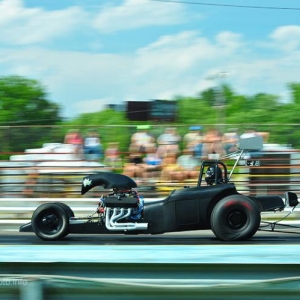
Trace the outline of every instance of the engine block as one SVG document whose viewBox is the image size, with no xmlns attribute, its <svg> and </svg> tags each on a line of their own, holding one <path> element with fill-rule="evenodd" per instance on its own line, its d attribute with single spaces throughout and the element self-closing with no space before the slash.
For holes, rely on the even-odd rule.
<svg viewBox="0 0 300 300">
<path fill-rule="evenodd" d="M 131 197 L 133 196 L 128 197 L 124 196 L 109 196 L 105 198 L 104 201 L 106 207 L 117 208 L 115 207 L 124 208 L 137 208 L 137 207 L 139 203 L 139 199 L 136 197 Z"/>
</svg>

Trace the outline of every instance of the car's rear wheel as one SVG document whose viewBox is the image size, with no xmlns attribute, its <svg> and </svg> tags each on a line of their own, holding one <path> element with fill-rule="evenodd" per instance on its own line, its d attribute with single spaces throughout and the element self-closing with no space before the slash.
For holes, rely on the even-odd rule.
<svg viewBox="0 0 300 300">
<path fill-rule="evenodd" d="M 32 218 L 32 226 L 33 230 L 38 237 L 45 240 L 57 240 L 62 238 L 66 236 L 69 232 L 69 217 L 67 211 L 60 205 L 56 203 L 45 203 L 38 207 L 34 212 Z"/>
<path fill-rule="evenodd" d="M 211 217 L 211 228 L 216 237 L 220 239 L 220 240 L 229 241 L 246 240 L 252 237 L 257 231 L 260 225 L 261 217 L 259 208 L 257 204 L 252 200 L 247 197 L 240 195 L 232 195 L 224 198 L 216 204 L 212 212 Z"/>
<path fill-rule="evenodd" d="M 57 204 L 63 208 L 66 212 L 68 214 L 69 220 L 70 218 L 75 216 L 73 211 L 67 204 L 60 202 L 53 202 L 53 204 Z"/>
</svg>

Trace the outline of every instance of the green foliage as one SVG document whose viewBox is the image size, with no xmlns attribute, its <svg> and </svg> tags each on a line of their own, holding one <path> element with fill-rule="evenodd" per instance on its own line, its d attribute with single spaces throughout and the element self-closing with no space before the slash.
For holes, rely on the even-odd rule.
<svg viewBox="0 0 300 300">
<path fill-rule="evenodd" d="M 300 83 L 290 83 L 288 86 L 290 90 L 292 95 L 292 99 L 293 103 L 300 105 Z"/>
<path fill-rule="evenodd" d="M 205 101 L 199 98 L 182 98 L 177 100 L 178 104 L 178 109 L 179 113 L 178 116 L 177 123 L 182 124 L 196 124 L 211 123 L 215 123 L 215 113 L 211 106 Z"/>
<path fill-rule="evenodd" d="M 61 119 L 59 115 L 60 111 L 58 105 L 47 100 L 44 88 L 36 81 L 17 76 L 9 76 L 7 77 L 0 77 L 0 125 L 8 126 L 5 129 L 1 130 L 0 135 L 2 142 L 0 148 L 2 152 L 12 151 L 13 152 L 18 152 L 28 147 L 36 147 L 43 140 L 48 140 L 52 137 L 48 130 L 45 130 L 42 125 L 52 125 L 58 123 Z M 23 127 L 12 127 L 16 125 Z M 40 125 L 37 127 L 32 126 L 32 125 Z M 23 126 L 30 126 L 25 128 Z"/>
<path fill-rule="evenodd" d="M 178 106 L 178 117 L 175 124 L 170 124 L 178 126 L 178 131 L 182 137 L 187 131 L 189 126 L 197 124 L 204 125 L 204 129 L 217 125 L 222 121 L 228 125 L 221 129 L 225 132 L 229 128 L 236 127 L 241 134 L 247 127 L 251 126 L 255 127 L 258 131 L 265 131 L 270 132 L 270 142 L 285 144 L 291 144 L 295 147 L 300 147 L 300 139 L 297 129 L 293 126 L 287 127 L 286 124 L 299 122 L 298 112 L 300 107 L 300 84 L 293 83 L 289 86 L 293 96 L 293 102 L 284 104 L 279 102 L 279 97 L 275 95 L 260 93 L 252 96 L 238 95 L 227 85 L 222 86 L 218 93 L 222 92 L 222 96 L 225 101 L 225 106 L 216 106 L 216 97 L 219 96 L 213 89 L 209 89 L 203 92 L 196 97 L 187 97 L 181 96 L 176 98 Z M 97 127 L 105 147 L 110 141 L 119 141 L 121 150 L 124 152 L 128 151 L 131 135 L 136 131 L 136 126 L 142 124 L 147 124 L 152 125 L 150 131 L 156 138 L 169 124 L 166 124 L 148 121 L 133 122 L 128 120 L 124 112 L 117 112 L 113 110 L 104 110 L 104 111 L 87 114 L 83 114 L 79 117 L 71 121 L 63 124 L 69 126 L 83 129 L 86 127 Z M 273 125 L 278 123 L 278 127 Z"/>
<path fill-rule="evenodd" d="M 91 113 L 86 113 L 81 115 L 77 118 L 72 121 L 71 121 L 66 124 L 73 125 L 81 126 L 92 125 L 127 125 L 130 123 L 129 122 L 125 117 L 124 113 L 115 111 L 111 109 L 107 109 L 99 112 Z"/>
<path fill-rule="evenodd" d="M 293 147 L 300 148 L 300 136 L 298 128 L 292 124 L 299 124 L 300 96 L 300 83 L 292 83 L 288 85 L 292 98 L 290 103 L 281 103 L 278 96 L 262 93 L 250 96 L 236 94 L 230 86 L 226 85 L 220 86 L 218 90 L 209 89 L 200 93 L 194 97 L 186 97 L 182 96 L 174 98 L 178 105 L 178 117 L 174 125 L 161 122 L 141 121 L 137 122 L 129 121 L 126 117 L 126 113 L 109 109 L 98 112 L 82 114 L 77 118 L 67 122 L 62 122 L 60 115 L 60 109 L 58 105 L 48 100 L 44 87 L 38 81 L 16 76 L 0 77 L 0 127 L 0 137 L 2 142 L 0 148 L 1 152 L 22 151 L 26 148 L 40 147 L 43 142 L 62 142 L 66 132 L 70 129 L 80 129 L 84 136 L 89 128 L 97 129 L 101 137 L 104 147 L 110 142 L 119 142 L 121 151 L 128 151 L 131 136 L 136 130 L 138 125 L 151 125 L 150 132 L 156 137 L 161 134 L 166 126 L 177 126 L 181 137 L 186 133 L 190 125 L 203 125 L 205 130 L 212 126 L 224 125 L 218 127 L 224 132 L 230 128 L 236 127 L 241 133 L 246 127 L 253 126 L 259 131 L 270 131 L 270 143 L 293 144 Z"/>
<path fill-rule="evenodd" d="M 0 77 L 0 106 L 1 110 L 0 117 L 0 125 L 33 125 L 37 124 L 42 125 L 50 125 L 59 122 L 61 119 L 59 115 L 59 108 L 57 104 L 51 102 L 46 99 L 46 93 L 41 85 L 36 81 L 17 76 Z"/>
</svg>

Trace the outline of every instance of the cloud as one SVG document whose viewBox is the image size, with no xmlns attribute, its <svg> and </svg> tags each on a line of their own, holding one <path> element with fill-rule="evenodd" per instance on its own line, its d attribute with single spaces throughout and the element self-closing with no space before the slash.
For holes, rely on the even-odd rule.
<svg viewBox="0 0 300 300">
<path fill-rule="evenodd" d="M 202 37 L 195 31 L 184 31 L 174 35 L 161 36 L 158 40 L 151 44 L 138 50 L 137 53 L 137 60 L 136 73 L 141 74 L 151 72 L 155 72 L 159 76 L 164 74 L 165 78 L 170 78 L 177 74 L 187 70 L 195 66 L 196 61 L 205 63 L 206 60 L 213 57 L 215 52 L 215 49 L 212 43 L 208 40 Z"/>
<path fill-rule="evenodd" d="M 84 99 L 80 101 L 79 101 L 74 105 L 77 111 L 81 113 L 87 113 L 100 111 L 107 108 L 108 105 L 113 103 L 113 99 L 109 98 L 95 99 Z"/>
<path fill-rule="evenodd" d="M 0 3 L 0 43 L 8 45 L 27 45 L 45 42 L 58 37 L 62 37 L 79 26 L 80 20 L 84 21 L 85 13 L 79 7 L 70 7 L 62 10 L 46 11 L 41 8 L 27 8 L 23 6 L 23 2 L 20 0 L 2 0 Z"/>
<path fill-rule="evenodd" d="M 299 50 L 300 46 L 300 26 L 292 25 L 288 26 L 283 26 L 279 27 L 275 30 L 273 32 L 270 36 L 272 40 L 276 43 L 276 47 L 286 51 L 295 51 Z"/>
<path fill-rule="evenodd" d="M 216 39 L 217 44 L 219 47 L 221 51 L 221 52 L 226 51 L 226 54 L 230 54 L 231 53 L 236 52 L 236 50 L 240 50 L 242 46 L 244 46 L 245 43 L 242 40 L 242 36 L 239 34 L 232 32 L 228 31 L 224 31 L 217 34 Z"/>
<path fill-rule="evenodd" d="M 211 38 L 204 37 L 199 31 L 184 31 L 174 35 L 162 36 L 155 42 L 138 50 L 135 69 L 136 74 L 140 75 L 152 73 L 153 77 L 171 81 L 175 79 L 182 82 L 179 86 L 182 86 L 184 78 L 194 77 L 198 75 L 198 79 L 206 73 L 206 70 L 222 65 L 234 57 L 238 57 L 240 52 L 244 51 L 245 45 L 242 41 L 240 35 L 229 32 L 220 32 L 215 38 Z"/>
<path fill-rule="evenodd" d="M 215 35 L 210 35 L 200 26 L 196 26 L 197 30 L 186 30 L 175 27 L 165 32 L 162 27 L 155 31 L 148 40 L 152 41 L 136 49 L 132 43 L 131 52 L 105 45 L 106 40 L 98 33 L 95 37 L 93 29 L 88 27 L 95 20 L 93 24 L 100 33 L 114 32 L 113 38 L 108 36 L 109 43 L 118 41 L 118 31 L 149 26 L 176 24 L 186 21 L 187 15 L 181 4 L 160 3 L 148 1 L 128 0 L 117 6 L 103 6 L 94 8 L 88 12 L 86 7 L 69 7 L 59 10 L 46 10 L 42 8 L 26 8 L 21 0 L 1 0 L 0 5 L 0 74 L 19 75 L 39 80 L 48 90 L 50 99 L 60 104 L 66 117 L 73 117 L 81 113 L 101 110 L 107 104 L 119 103 L 125 100 L 173 99 L 176 94 L 192 96 L 219 83 L 207 80 L 208 76 L 223 71 L 231 73 L 226 80 L 238 93 L 251 94 L 258 92 L 280 93 L 287 82 L 299 81 L 300 57 L 299 47 L 300 26 L 282 26 L 274 29 L 269 35 L 254 39 L 250 42 L 243 34 L 237 31 L 215 31 Z M 81 49 L 73 52 L 68 45 L 61 50 L 59 44 L 47 45 L 51 41 L 59 38 L 65 39 L 74 32 L 74 39 L 83 39 L 95 47 L 91 53 Z M 76 30 L 82 26 L 80 35 Z M 196 28 L 190 25 L 184 28 Z"/>
<path fill-rule="evenodd" d="M 229 32 L 222 32 L 211 38 L 204 37 L 199 31 L 183 31 L 173 35 L 160 36 L 156 41 L 129 54 L 122 53 L 118 54 L 92 53 L 52 50 L 34 47 L 10 50 L 0 50 L 0 60 L 12 74 L 17 74 L 37 79 L 47 86 L 51 99 L 62 104 L 64 116 L 71 117 L 84 112 L 93 112 L 103 109 L 106 104 L 120 103 L 125 100 L 173 99 L 175 95 L 193 96 L 202 91 L 217 84 L 217 81 L 207 81 L 208 76 L 223 71 L 231 73 L 225 82 L 233 82 L 233 87 L 237 92 L 249 94 L 271 91 L 275 93 L 278 88 L 282 90 L 284 84 L 297 78 L 300 65 L 300 57 L 294 54 L 291 61 L 291 54 L 283 53 L 275 59 L 267 58 L 255 55 L 245 55 L 249 46 L 239 35 Z"/>
<path fill-rule="evenodd" d="M 122 5 L 111 5 L 103 6 L 101 10 L 94 20 L 93 25 L 97 30 L 103 33 L 109 33 L 117 31 L 121 31 L 139 28 L 149 26 L 169 25 L 182 23 L 187 17 L 185 12 L 184 5 L 177 3 L 169 3 L 134 0 L 125 0 Z"/>
</svg>

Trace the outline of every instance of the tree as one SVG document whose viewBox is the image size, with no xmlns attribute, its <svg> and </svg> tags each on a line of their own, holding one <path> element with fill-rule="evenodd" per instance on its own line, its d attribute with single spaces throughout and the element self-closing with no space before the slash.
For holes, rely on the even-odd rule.
<svg viewBox="0 0 300 300">
<path fill-rule="evenodd" d="M 37 81 L 17 76 L 8 76 L 6 77 L 0 77 L 0 124 L 1 128 L 0 135 L 2 142 L 0 147 L 1 151 L 6 152 L 10 151 L 15 152 L 24 151 L 24 149 L 36 146 L 40 147 L 42 143 L 51 141 L 52 131 L 40 125 L 54 125 L 61 121 L 60 113 L 60 109 L 58 105 L 46 99 L 46 93 L 43 86 Z M 12 127 L 16 125 L 23 126 L 31 126 L 25 129 L 23 127 Z M 37 125 L 39 126 L 32 126 L 30 125 Z"/>
<path fill-rule="evenodd" d="M 288 85 L 288 86 L 291 92 L 292 98 L 292 100 L 294 104 L 298 104 L 299 106 L 300 102 L 300 83 L 291 83 L 289 84 Z"/>
<path fill-rule="evenodd" d="M 38 81 L 24 78 L 19 76 L 10 76 L 6 77 L 0 77 L 0 125 L 51 125 L 61 121 L 60 114 L 60 109 L 58 105 L 46 99 L 46 93 L 44 89 Z"/>
</svg>

